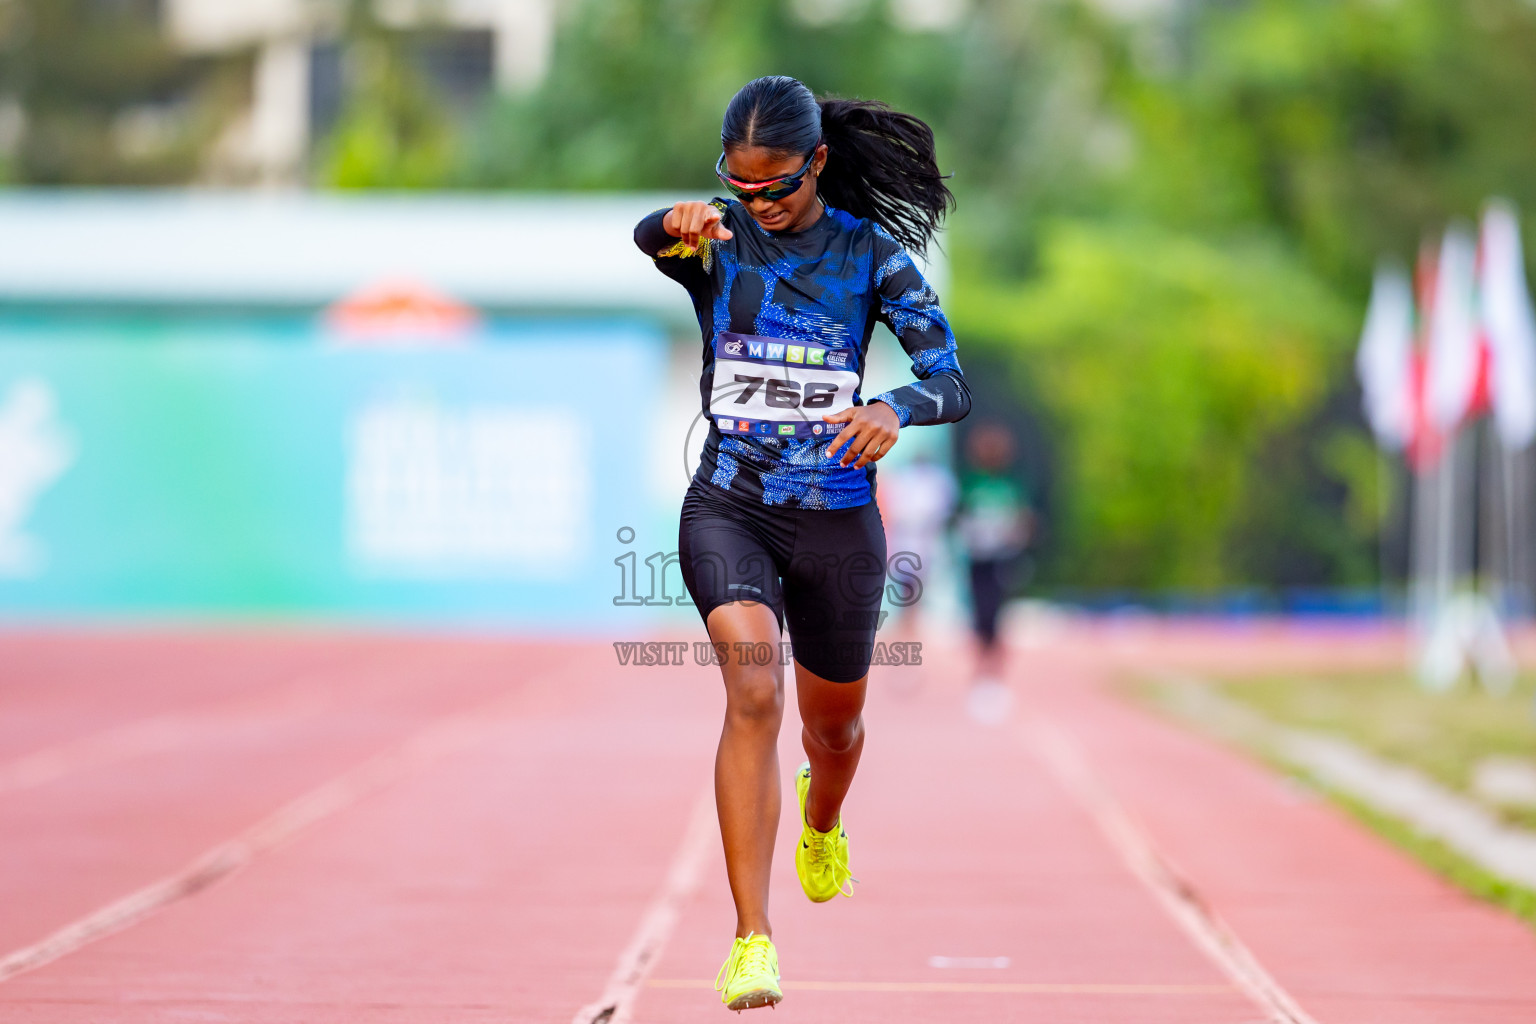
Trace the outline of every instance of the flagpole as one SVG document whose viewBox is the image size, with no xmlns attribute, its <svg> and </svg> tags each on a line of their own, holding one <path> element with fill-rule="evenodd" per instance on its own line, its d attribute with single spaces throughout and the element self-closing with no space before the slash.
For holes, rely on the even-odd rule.
<svg viewBox="0 0 1536 1024">
<path fill-rule="evenodd" d="M 1421 679 L 1428 688 L 1439 692 L 1453 686 L 1460 669 L 1460 655 L 1449 618 L 1456 566 L 1458 519 L 1456 512 L 1459 436 L 1459 431 L 1446 440 L 1434 473 L 1434 503 L 1433 566 L 1426 612 L 1425 650 L 1421 665 Z"/>
<path fill-rule="evenodd" d="M 1454 680 L 1454 668 L 1446 665 L 1444 614 L 1449 590 L 1450 562 L 1454 546 L 1452 541 L 1455 446 L 1449 438 L 1442 449 L 1419 475 L 1419 556 L 1416 643 L 1416 673 L 1423 687 L 1433 690 L 1442 689 Z"/>
<path fill-rule="evenodd" d="M 1531 614 L 1531 581 L 1529 577 L 1525 521 L 1528 516 L 1527 478 L 1525 463 L 1529 447 L 1517 450 L 1503 444 L 1504 473 L 1505 562 L 1507 597 L 1506 614 L 1512 618 L 1525 619 Z"/>
<path fill-rule="evenodd" d="M 1536 433 L 1536 311 L 1532 305 L 1522 249 L 1518 212 L 1510 201 L 1494 198 L 1484 206 L 1478 250 L 1477 301 L 1478 322 L 1490 361 L 1489 395 L 1502 458 L 1503 580 L 1503 612 L 1528 614 L 1533 594 L 1530 533 L 1532 509 L 1528 453 Z"/>
<path fill-rule="evenodd" d="M 1381 608 L 1383 617 L 1389 615 L 1392 606 L 1388 570 L 1390 556 L 1391 499 L 1393 495 L 1392 466 L 1387 453 L 1378 446 L 1377 468 L 1378 574 Z"/>
<path fill-rule="evenodd" d="M 1477 589 L 1480 495 L 1480 453 L 1478 423 L 1472 422 L 1458 432 L 1456 446 L 1460 451 L 1455 472 L 1456 489 L 1454 494 L 1455 510 L 1453 514 L 1455 550 L 1453 556 L 1449 593 L 1473 595 Z"/>
<path fill-rule="evenodd" d="M 1502 619 L 1503 612 L 1503 590 L 1505 583 L 1504 531 L 1503 466 L 1498 435 L 1490 420 L 1485 419 L 1477 422 L 1478 448 L 1476 493 L 1477 511 L 1475 588 Z"/>
<path fill-rule="evenodd" d="M 1455 569 L 1457 515 L 1456 511 L 1458 456 L 1458 437 L 1453 435 L 1445 445 L 1438 475 L 1436 549 L 1434 601 L 1438 615 L 1452 589 Z"/>
<path fill-rule="evenodd" d="M 1410 624 L 1417 633 L 1422 627 L 1426 562 L 1426 544 L 1427 494 L 1426 469 L 1419 467 L 1413 469 L 1410 495 L 1408 591 Z"/>
</svg>

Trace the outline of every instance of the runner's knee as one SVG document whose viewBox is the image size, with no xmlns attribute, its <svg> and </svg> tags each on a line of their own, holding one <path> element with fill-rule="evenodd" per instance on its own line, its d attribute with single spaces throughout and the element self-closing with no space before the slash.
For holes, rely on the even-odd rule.
<svg viewBox="0 0 1536 1024">
<path fill-rule="evenodd" d="M 856 714 L 851 717 L 833 720 L 814 718 L 808 718 L 805 723 L 805 728 L 820 746 L 834 753 L 842 753 L 851 749 L 863 735 L 862 715 Z"/>
<path fill-rule="evenodd" d="M 783 703 L 782 675 L 776 666 L 743 666 L 733 672 L 727 682 L 727 715 L 745 723 L 775 723 L 782 717 Z"/>
</svg>

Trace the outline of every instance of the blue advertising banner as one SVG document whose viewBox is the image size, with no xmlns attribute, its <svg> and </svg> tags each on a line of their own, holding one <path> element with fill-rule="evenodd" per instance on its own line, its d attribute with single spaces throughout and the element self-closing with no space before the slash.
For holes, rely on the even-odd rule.
<svg viewBox="0 0 1536 1024">
<path fill-rule="evenodd" d="M 659 331 L 635 322 L 492 322 L 464 340 L 430 347 L 337 346 L 313 321 L 59 321 L 14 318 L 0 323 L 0 614 L 10 618 L 80 615 L 259 615 L 426 620 L 482 625 L 592 622 L 616 615 L 615 533 L 620 526 L 658 537 L 675 510 L 654 498 L 658 411 L 668 345 Z"/>
</svg>

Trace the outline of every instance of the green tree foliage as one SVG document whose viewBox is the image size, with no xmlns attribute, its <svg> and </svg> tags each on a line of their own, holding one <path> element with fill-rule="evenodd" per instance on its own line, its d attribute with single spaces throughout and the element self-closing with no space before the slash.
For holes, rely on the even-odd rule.
<svg viewBox="0 0 1536 1024">
<path fill-rule="evenodd" d="M 1454 3 L 1441 0 L 1255 0 L 1187 5 L 1183 16 L 1119 29 L 1079 21 L 1068 33 L 1098 56 L 1073 92 L 1082 145 L 1059 147 L 1077 187 L 1030 206 L 1007 237 L 982 238 L 974 273 L 960 276 L 962 322 L 1008 307 L 995 294 L 1020 291 L 1020 315 L 981 334 L 1008 346 L 1023 370 L 1078 386 L 1042 387 L 1067 449 L 1061 547 L 1051 568 L 1056 579 L 1120 585 L 1206 586 L 1239 583 L 1351 583 L 1371 579 L 1375 537 L 1387 512 L 1354 401 L 1350 360 L 1371 266 L 1383 252 L 1405 257 L 1451 217 L 1472 215 L 1489 194 L 1506 194 L 1536 212 L 1530 149 L 1516 140 L 1536 137 L 1536 106 L 1510 99 L 1536 95 L 1536 10 L 1519 0 Z M 1201 247 L 1210 254 L 1207 302 L 1164 284 Z M 989 270 L 1016 261 L 1021 237 L 1040 263 L 1023 284 Z M 1081 258 L 1085 238 L 1125 257 L 1093 263 Z M 1110 295 L 1132 297 L 1140 318 L 1115 318 Z M 1103 355 L 1127 346 L 1143 358 L 1120 363 Z M 1083 289 L 1098 290 L 1103 312 L 1094 316 Z M 1124 553 L 1127 537 L 1138 539 L 1140 551 Z M 1112 323 L 1119 343 L 1103 337 Z"/>
<path fill-rule="evenodd" d="M 1081 586 L 1216 587 L 1240 580 L 1227 540 L 1265 475 L 1266 445 L 1317 406 L 1332 384 L 1328 342 L 1348 329 L 1349 317 L 1339 302 L 1281 247 L 1262 236 L 1220 243 L 1151 226 L 1074 220 L 1055 223 L 1044 233 L 1039 272 L 1021 286 L 1004 286 L 991 293 L 963 289 L 969 326 L 978 339 L 996 338 L 1047 404 L 1062 437 L 1063 505 L 1057 510 L 1057 578 Z"/>
<path fill-rule="evenodd" d="M 368 0 L 349 0 L 345 22 L 346 56 L 351 75 L 341 116 L 320 149 L 317 176 L 322 184 L 341 189 L 415 189 L 441 187 L 453 177 L 458 156 L 457 123 L 411 56 L 412 35 L 388 27 L 379 20 L 375 6 Z"/>
<path fill-rule="evenodd" d="M 672 188 L 695 190 L 716 187 L 711 171 L 719 146 L 720 119 L 725 102 L 747 80 L 765 74 L 795 74 L 823 93 L 900 98 L 915 113 L 935 119 L 952 104 L 953 39 L 941 36 L 914 36 L 893 30 L 879 5 L 867 4 L 858 18 L 813 30 L 794 20 L 783 0 L 752 5 L 719 0 L 585 0 L 564 21 L 548 78 L 530 95 L 497 99 L 471 136 L 460 183 L 480 187 L 528 187 L 554 189 Z"/>
<path fill-rule="evenodd" d="M 162 34 L 153 0 L 0 0 L 0 99 L 8 103 L 18 130 L 3 168 L 5 179 L 28 184 L 150 184 L 186 181 L 195 175 L 218 131 L 246 100 L 249 59 L 241 54 L 217 60 L 189 59 L 177 54 Z"/>
<path fill-rule="evenodd" d="M 1160 70 L 1133 59 L 1118 66 L 1106 98 L 1133 127 L 1139 152 L 1133 173 L 1119 180 L 1122 202 L 1165 221 L 1203 230 L 1262 222 L 1279 229 L 1300 245 L 1310 265 L 1341 286 L 1357 293 L 1382 251 L 1411 255 L 1424 231 L 1440 227 L 1449 216 L 1472 214 L 1490 193 L 1500 193 L 1536 209 L 1530 148 L 1522 143 L 1536 126 L 1536 10 L 1526 0 L 1252 0 L 1197 5 Z"/>
</svg>

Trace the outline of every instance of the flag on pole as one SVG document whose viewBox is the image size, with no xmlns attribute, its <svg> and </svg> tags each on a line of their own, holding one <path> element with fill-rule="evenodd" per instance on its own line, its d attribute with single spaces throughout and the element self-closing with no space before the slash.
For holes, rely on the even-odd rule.
<svg viewBox="0 0 1536 1024">
<path fill-rule="evenodd" d="M 1484 211 L 1479 256 L 1479 318 L 1485 342 L 1492 358 L 1489 388 L 1495 425 L 1504 444 L 1513 451 L 1526 447 L 1536 435 L 1536 319 L 1526 281 L 1518 223 L 1514 208 L 1507 203 L 1495 200 Z"/>
<path fill-rule="evenodd" d="M 1413 396 L 1413 303 L 1411 287 L 1406 274 L 1401 267 L 1383 263 L 1376 271 L 1365 323 L 1357 353 L 1356 366 L 1362 389 L 1366 417 L 1381 446 L 1391 451 L 1407 447 L 1414 435 Z"/>
<path fill-rule="evenodd" d="M 1408 396 L 1410 426 L 1406 454 L 1410 466 L 1416 471 L 1425 471 L 1437 464 L 1442 454 L 1445 439 L 1429 413 L 1427 393 L 1429 339 L 1438 275 L 1439 249 L 1434 243 L 1426 239 L 1421 245 L 1413 276 L 1413 293 L 1417 306 L 1415 333 L 1410 346 Z"/>
<path fill-rule="evenodd" d="M 1440 250 L 1429 317 L 1425 395 L 1427 411 L 1432 424 L 1447 436 L 1480 411 L 1479 406 L 1486 401 L 1487 351 L 1478 328 L 1475 297 L 1476 277 L 1476 248 L 1469 230 L 1457 223 L 1446 231 Z"/>
</svg>

